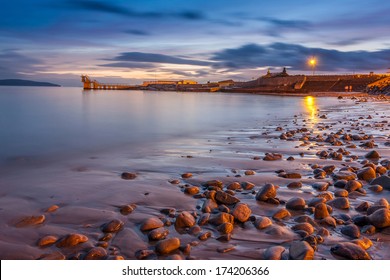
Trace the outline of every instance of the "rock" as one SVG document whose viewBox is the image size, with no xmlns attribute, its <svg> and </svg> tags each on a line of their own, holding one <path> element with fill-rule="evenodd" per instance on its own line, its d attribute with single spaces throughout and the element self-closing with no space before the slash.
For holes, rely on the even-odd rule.
<svg viewBox="0 0 390 280">
<path fill-rule="evenodd" d="M 272 216 L 273 219 L 278 220 L 287 219 L 291 217 L 291 213 L 287 210 L 283 208 L 279 210 Z"/>
<path fill-rule="evenodd" d="M 370 223 L 376 227 L 377 228 L 382 228 L 389 227 L 390 225 L 390 210 L 385 208 L 383 208 L 377 210 L 369 216 Z"/>
<path fill-rule="evenodd" d="M 209 221 L 210 217 L 210 213 L 205 213 L 201 215 L 198 221 L 198 225 L 202 226 L 207 224 Z"/>
<path fill-rule="evenodd" d="M 169 232 L 169 230 L 162 227 L 161 228 L 157 228 L 149 232 L 148 235 L 149 240 L 159 240 L 164 239 L 168 236 Z"/>
<path fill-rule="evenodd" d="M 377 151 L 373 150 L 373 151 L 368 152 L 364 157 L 368 159 L 379 159 L 380 157 L 379 153 Z"/>
<path fill-rule="evenodd" d="M 242 188 L 247 191 L 250 190 L 251 190 L 256 186 L 252 183 L 248 182 L 242 182 L 241 185 Z"/>
<path fill-rule="evenodd" d="M 287 188 L 295 189 L 297 188 L 301 188 L 302 186 L 302 182 L 298 182 L 300 181 L 296 182 L 292 182 L 287 185 Z"/>
<path fill-rule="evenodd" d="M 264 255 L 264 259 L 267 260 L 280 260 L 282 259 L 282 255 L 285 251 L 286 250 L 284 247 L 280 246 L 273 246 L 265 250 Z"/>
<path fill-rule="evenodd" d="M 334 192 L 335 197 L 348 197 L 349 193 L 347 190 L 343 189 L 339 189 Z"/>
<path fill-rule="evenodd" d="M 231 234 L 226 234 L 222 235 L 216 238 L 218 241 L 223 242 L 227 242 L 231 240 Z"/>
<path fill-rule="evenodd" d="M 41 215 L 37 216 L 29 216 L 22 219 L 18 222 L 17 222 L 15 226 L 18 227 L 23 227 L 37 225 L 42 224 L 45 220 L 45 215 Z"/>
<path fill-rule="evenodd" d="M 102 226 L 102 231 L 105 233 L 115 233 L 119 231 L 123 228 L 124 224 L 122 221 L 115 219 L 103 225 Z"/>
<path fill-rule="evenodd" d="M 342 180 L 344 179 L 340 180 L 339 180 L 334 183 L 334 187 L 336 188 L 340 188 L 343 189 L 348 181 L 346 180 Z"/>
<path fill-rule="evenodd" d="M 315 219 L 322 219 L 328 217 L 329 215 L 328 209 L 326 204 L 324 203 L 320 203 L 315 206 L 314 215 Z"/>
<path fill-rule="evenodd" d="M 204 185 L 207 187 L 215 187 L 221 189 L 223 188 L 223 182 L 219 180 L 209 180 L 211 181 L 207 181 Z"/>
<path fill-rule="evenodd" d="M 121 174 L 121 178 L 125 180 L 132 180 L 136 178 L 137 176 L 137 174 L 128 172 L 124 172 Z"/>
<path fill-rule="evenodd" d="M 326 191 L 328 189 L 329 185 L 329 183 L 327 182 L 314 182 L 316 183 L 312 184 L 312 187 L 318 191 Z"/>
<path fill-rule="evenodd" d="M 233 245 L 229 245 L 225 247 L 221 247 L 217 248 L 217 252 L 220 253 L 226 253 L 231 251 L 235 249 L 237 247 Z"/>
<path fill-rule="evenodd" d="M 152 218 L 149 218 L 142 223 L 140 228 L 142 232 L 143 231 L 146 231 L 151 230 L 165 226 L 164 225 L 164 223 L 159 219 L 154 217 L 150 217 Z"/>
<path fill-rule="evenodd" d="M 254 175 L 257 173 L 253 170 L 246 170 L 244 174 L 248 176 L 253 175 Z"/>
<path fill-rule="evenodd" d="M 181 243 L 179 238 L 173 237 L 175 238 L 171 238 L 159 241 L 156 245 L 156 247 L 155 249 L 157 253 L 162 255 L 171 253 L 172 252 L 178 249 L 179 249 Z"/>
<path fill-rule="evenodd" d="M 266 184 L 257 192 L 256 196 L 256 200 L 261 201 L 266 201 L 271 198 L 275 198 L 277 193 L 277 187 L 272 184 Z"/>
<path fill-rule="evenodd" d="M 263 159 L 263 160 L 268 161 L 273 161 L 282 159 L 282 155 L 278 153 L 266 153 L 264 158 Z"/>
<path fill-rule="evenodd" d="M 367 188 L 373 192 L 378 193 L 383 191 L 383 187 L 380 185 L 372 185 Z"/>
<path fill-rule="evenodd" d="M 327 201 L 325 198 L 321 197 L 316 197 L 309 199 L 307 203 L 308 207 L 315 207 L 317 204 L 324 203 Z"/>
<path fill-rule="evenodd" d="M 350 225 L 343 226 L 341 229 L 341 233 L 345 235 L 354 239 L 359 238 L 360 236 L 360 232 L 359 228 L 356 225 L 352 224 L 348 224 Z"/>
<path fill-rule="evenodd" d="M 210 231 L 206 231 L 206 232 L 200 234 L 198 237 L 199 240 L 204 241 L 208 239 L 212 236 L 212 233 Z"/>
<path fill-rule="evenodd" d="M 103 259 L 107 256 L 107 252 L 104 248 L 100 247 L 95 247 L 90 250 L 84 258 L 86 260 L 99 260 Z"/>
<path fill-rule="evenodd" d="M 184 179 L 188 179 L 192 177 L 194 175 L 191 173 L 184 173 L 180 176 Z"/>
<path fill-rule="evenodd" d="M 238 182 L 234 182 L 230 183 L 227 187 L 228 190 L 236 190 L 241 189 L 241 184 Z"/>
<path fill-rule="evenodd" d="M 248 205 L 244 203 L 238 203 L 234 208 L 232 212 L 232 214 L 236 220 L 240 221 L 241 222 L 246 222 L 249 218 L 252 212 Z"/>
<path fill-rule="evenodd" d="M 301 230 L 302 230 L 308 233 L 308 235 L 309 235 L 313 234 L 314 230 L 314 227 L 309 223 L 305 222 L 303 223 L 299 223 L 293 226 L 292 225 L 292 230 L 296 231 Z"/>
<path fill-rule="evenodd" d="M 308 242 L 304 241 L 294 241 L 293 243 L 292 241 L 289 251 L 289 255 L 290 259 L 297 260 L 310 260 L 314 259 L 314 249 L 310 246 Z"/>
<path fill-rule="evenodd" d="M 230 214 L 222 212 L 214 215 L 210 218 L 209 223 L 216 225 L 218 225 L 217 226 L 228 222 L 234 224 L 234 216 Z"/>
<path fill-rule="evenodd" d="M 226 222 L 228 223 L 224 223 L 218 226 L 217 229 L 220 233 L 224 234 L 228 234 L 232 232 L 234 227 L 232 223 Z"/>
<path fill-rule="evenodd" d="M 349 209 L 350 206 L 348 198 L 342 197 L 338 197 L 328 202 L 328 204 L 335 208 L 340 209 Z"/>
<path fill-rule="evenodd" d="M 237 203 L 241 201 L 237 198 L 223 191 L 217 191 L 215 198 L 217 202 L 228 205 L 236 204 Z"/>
<path fill-rule="evenodd" d="M 361 203 L 357 206 L 356 205 L 356 209 L 355 207 L 356 211 L 360 212 L 364 212 L 367 211 L 367 210 L 370 206 L 371 205 L 367 202 L 365 201 Z"/>
<path fill-rule="evenodd" d="M 358 216 L 354 216 L 352 220 L 354 221 L 352 222 L 358 226 L 362 226 L 366 225 L 370 223 L 368 216 L 364 215 L 356 215 Z"/>
<path fill-rule="evenodd" d="M 150 258 L 154 258 L 156 256 L 153 250 L 139 250 L 135 252 L 135 256 L 137 258 L 135 259 L 142 260 Z"/>
<path fill-rule="evenodd" d="M 191 195 L 195 195 L 195 194 L 199 193 L 199 188 L 196 186 L 188 186 L 190 187 L 186 187 L 184 190 L 184 193 Z"/>
<path fill-rule="evenodd" d="M 366 237 L 361 238 L 363 239 L 357 239 L 352 241 L 352 243 L 353 243 L 359 246 L 363 249 L 366 250 L 370 248 L 373 244 L 371 240 Z"/>
<path fill-rule="evenodd" d="M 329 175 L 336 169 L 336 166 L 334 165 L 326 165 L 328 166 L 324 166 L 322 169 Z"/>
<path fill-rule="evenodd" d="M 130 205 L 124 205 L 120 207 L 120 213 L 123 215 L 127 215 L 133 212 L 135 208 L 136 208 L 134 204 Z"/>
<path fill-rule="evenodd" d="M 175 227 L 180 228 L 192 227 L 193 226 L 196 224 L 196 221 L 193 215 L 190 213 L 186 211 L 182 211 L 177 217 L 175 223 Z"/>
<path fill-rule="evenodd" d="M 204 201 L 202 208 L 202 211 L 205 213 L 211 213 L 213 210 L 218 208 L 218 205 L 214 200 L 210 199 L 206 199 L 208 200 Z"/>
<path fill-rule="evenodd" d="M 346 190 L 350 193 L 354 191 L 356 191 L 360 189 L 361 187 L 362 189 L 362 183 L 359 181 L 355 180 L 351 180 L 347 182 L 345 186 L 345 190 Z"/>
<path fill-rule="evenodd" d="M 42 260 L 64 260 L 66 259 L 65 255 L 64 255 L 60 252 L 59 251 L 55 251 L 55 252 L 47 254 L 44 254 L 42 255 L 37 259 Z"/>
<path fill-rule="evenodd" d="M 369 254 L 363 249 L 358 245 L 355 244 L 351 242 L 345 242 L 337 244 L 330 249 L 331 253 L 339 257 L 350 260 L 371 260 L 371 258 Z"/>
<path fill-rule="evenodd" d="M 333 199 L 334 199 L 334 197 L 333 193 L 332 193 L 328 191 L 324 191 L 326 192 L 321 192 L 316 195 L 316 197 L 323 198 L 327 201 L 329 201 Z"/>
<path fill-rule="evenodd" d="M 254 224 L 257 229 L 264 229 L 272 225 L 272 221 L 267 217 L 259 217 L 255 220 Z"/>
<path fill-rule="evenodd" d="M 372 181 L 371 182 L 370 184 L 373 185 L 379 185 L 383 187 L 386 190 L 390 191 L 390 177 L 386 175 L 381 175 L 383 176 L 378 177 Z"/>
<path fill-rule="evenodd" d="M 77 245 L 88 241 L 88 237 L 82 234 L 70 234 L 66 236 L 59 241 L 56 246 L 60 248 L 65 247 L 72 247 Z"/>
<path fill-rule="evenodd" d="M 47 208 L 45 212 L 50 213 L 54 212 L 59 209 L 59 206 L 57 205 L 51 205 L 51 206 Z"/>
<path fill-rule="evenodd" d="M 180 184 L 180 180 L 178 179 L 174 179 L 172 180 L 171 180 L 168 182 L 174 185 Z"/>
<path fill-rule="evenodd" d="M 319 221 L 320 224 L 324 226 L 330 226 L 334 228 L 336 228 L 336 221 L 333 217 L 329 216 L 328 216 L 324 218 Z"/>
<path fill-rule="evenodd" d="M 286 172 L 288 173 L 283 173 L 279 174 L 279 177 L 281 177 L 289 179 L 300 179 L 302 177 L 300 173 L 292 172 Z"/>
<path fill-rule="evenodd" d="M 286 204 L 286 208 L 292 210 L 301 210 L 305 209 L 306 203 L 304 199 L 299 197 L 296 197 L 289 199 Z"/>
<path fill-rule="evenodd" d="M 55 243 L 56 241 L 57 243 L 58 238 L 55 236 L 51 235 L 47 235 L 47 236 L 41 238 L 38 242 L 38 246 L 43 247 L 49 246 Z"/>
<path fill-rule="evenodd" d="M 332 176 L 334 180 L 345 180 L 347 181 L 356 179 L 356 174 L 352 172 L 348 171 L 340 171 L 338 172 L 333 174 Z"/>
<path fill-rule="evenodd" d="M 368 182 L 376 178 L 376 171 L 371 167 L 367 167 L 358 171 L 357 174 L 358 179 L 368 181 Z"/>
</svg>

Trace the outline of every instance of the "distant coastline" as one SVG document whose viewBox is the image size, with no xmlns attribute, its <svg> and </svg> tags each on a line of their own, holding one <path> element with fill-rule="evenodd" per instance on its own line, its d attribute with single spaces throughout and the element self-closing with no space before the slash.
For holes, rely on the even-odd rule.
<svg viewBox="0 0 390 280">
<path fill-rule="evenodd" d="M 4 80 L 0 80 L 0 86 L 35 86 L 54 87 L 61 87 L 61 85 L 51 83 L 47 82 L 40 82 L 28 80 L 18 79 L 2 79 Z"/>
</svg>

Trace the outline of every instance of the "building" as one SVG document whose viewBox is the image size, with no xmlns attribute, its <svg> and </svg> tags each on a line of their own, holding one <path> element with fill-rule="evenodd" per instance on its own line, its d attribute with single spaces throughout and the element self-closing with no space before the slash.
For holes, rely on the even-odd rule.
<svg viewBox="0 0 390 280">
<path fill-rule="evenodd" d="M 144 81 L 142 85 L 142 86 L 146 87 L 152 85 L 190 85 L 197 84 L 197 82 L 192 80 L 155 80 L 153 81 Z"/>
</svg>

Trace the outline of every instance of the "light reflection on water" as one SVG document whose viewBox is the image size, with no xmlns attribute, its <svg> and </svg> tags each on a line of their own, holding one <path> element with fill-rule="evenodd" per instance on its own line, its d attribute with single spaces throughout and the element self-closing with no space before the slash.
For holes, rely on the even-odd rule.
<svg viewBox="0 0 390 280">
<path fill-rule="evenodd" d="M 306 96 L 303 101 L 303 105 L 309 117 L 311 129 L 314 125 L 318 123 L 318 111 L 317 113 L 318 108 L 316 104 L 316 98 L 312 96 Z"/>
<path fill-rule="evenodd" d="M 199 133 L 251 127 L 277 119 L 287 118 L 300 113 L 308 114 L 314 121 L 317 105 L 337 104 L 337 99 L 266 96 L 242 94 L 157 92 L 129 91 L 96 91 L 84 92 L 79 88 L 7 87 L 0 87 L 0 164 L 8 158 L 31 156 L 55 156 L 86 153 L 92 151 L 108 150 L 122 145 L 136 149 L 142 146 L 155 144 L 165 139 L 173 141 L 179 136 L 190 137 Z"/>
</svg>

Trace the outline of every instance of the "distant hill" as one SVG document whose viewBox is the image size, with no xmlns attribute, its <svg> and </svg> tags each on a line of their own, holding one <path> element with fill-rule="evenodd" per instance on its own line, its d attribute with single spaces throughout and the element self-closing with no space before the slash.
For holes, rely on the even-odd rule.
<svg viewBox="0 0 390 280">
<path fill-rule="evenodd" d="M 17 79 L 2 79 L 4 80 L 0 80 L 0 86 L 35 86 L 54 87 L 59 87 L 61 86 L 56 84 L 45 82 L 39 82 L 27 80 Z"/>
</svg>

